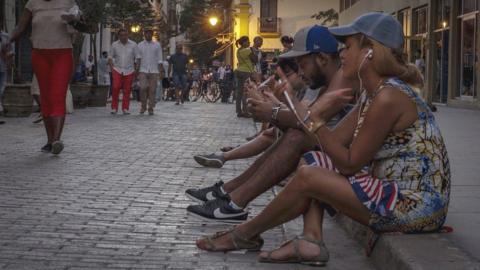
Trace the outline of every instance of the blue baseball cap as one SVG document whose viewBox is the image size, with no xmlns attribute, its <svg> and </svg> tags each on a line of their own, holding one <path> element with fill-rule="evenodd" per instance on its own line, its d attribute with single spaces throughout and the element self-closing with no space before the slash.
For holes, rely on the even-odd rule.
<svg viewBox="0 0 480 270">
<path fill-rule="evenodd" d="M 338 43 L 334 36 L 330 33 L 327 27 L 316 25 L 307 27 L 301 29 L 295 34 L 293 48 L 289 51 L 279 56 L 281 58 L 292 58 L 301 56 L 306 55 L 312 53 L 319 53 L 321 52 L 329 54 L 338 53 Z"/>
<path fill-rule="evenodd" d="M 348 25 L 329 28 L 329 30 L 339 41 L 344 41 L 345 37 L 357 34 L 363 34 L 389 48 L 398 49 L 403 47 L 404 43 L 404 36 L 403 29 L 400 23 L 392 16 L 390 14 L 378 12 L 371 12 L 358 17 L 354 22 Z"/>
</svg>

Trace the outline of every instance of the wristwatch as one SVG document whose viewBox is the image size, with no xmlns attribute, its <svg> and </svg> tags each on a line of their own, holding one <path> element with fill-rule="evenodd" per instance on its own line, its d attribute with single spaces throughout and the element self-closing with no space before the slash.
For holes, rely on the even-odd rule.
<svg viewBox="0 0 480 270">
<path fill-rule="evenodd" d="M 272 113 L 271 120 L 276 122 L 277 120 L 278 114 L 281 108 L 281 106 L 276 106 L 272 108 Z"/>
</svg>

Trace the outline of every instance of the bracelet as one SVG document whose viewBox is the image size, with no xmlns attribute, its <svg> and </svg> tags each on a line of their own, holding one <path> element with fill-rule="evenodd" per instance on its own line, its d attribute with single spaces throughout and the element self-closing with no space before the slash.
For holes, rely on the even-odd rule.
<svg viewBox="0 0 480 270">
<path fill-rule="evenodd" d="M 273 121 L 277 121 L 278 114 L 281 108 L 280 106 L 275 106 L 277 107 L 273 107 L 272 110 L 272 114 L 271 118 Z"/>
<path fill-rule="evenodd" d="M 313 134 L 315 134 L 318 130 L 319 129 L 323 126 L 324 126 L 326 122 L 323 120 L 321 120 L 318 122 L 311 121 L 307 127 L 308 127 L 308 131 Z"/>
</svg>

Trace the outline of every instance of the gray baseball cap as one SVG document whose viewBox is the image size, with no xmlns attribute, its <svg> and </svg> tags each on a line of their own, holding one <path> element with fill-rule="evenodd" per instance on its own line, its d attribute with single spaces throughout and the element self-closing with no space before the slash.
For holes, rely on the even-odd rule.
<svg viewBox="0 0 480 270">
<path fill-rule="evenodd" d="M 326 27 L 317 25 L 312 26 L 306 27 L 301 29 L 295 34 L 293 48 L 289 51 L 279 56 L 281 58 L 291 58 L 298 57 L 312 53 L 319 53 L 321 52 L 329 54 L 338 53 L 338 43 L 334 36 L 332 35 Z"/>
<path fill-rule="evenodd" d="M 348 25 L 329 28 L 329 30 L 339 41 L 344 41 L 345 37 L 357 34 L 363 34 L 387 47 L 395 49 L 402 48 L 404 44 L 404 36 L 403 29 L 400 23 L 392 16 L 390 14 L 378 12 L 371 12 L 358 17 L 354 22 Z"/>
</svg>

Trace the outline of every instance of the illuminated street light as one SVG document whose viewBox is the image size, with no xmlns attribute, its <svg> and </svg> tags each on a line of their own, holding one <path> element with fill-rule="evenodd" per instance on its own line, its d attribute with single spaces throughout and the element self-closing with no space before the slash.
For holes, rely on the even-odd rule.
<svg viewBox="0 0 480 270">
<path fill-rule="evenodd" d="M 131 28 L 131 32 L 136 33 L 138 33 L 140 30 L 140 26 L 138 25 L 132 25 Z"/>
<path fill-rule="evenodd" d="M 443 21 L 442 24 L 443 28 L 447 28 L 448 23 L 446 22 L 448 21 Z"/>
<path fill-rule="evenodd" d="M 214 16 L 209 18 L 209 22 L 212 26 L 216 26 L 218 22 L 218 18 Z"/>
<path fill-rule="evenodd" d="M 194 63 L 194 59 L 190 59 L 189 62 L 191 64 L 193 64 Z"/>
</svg>

